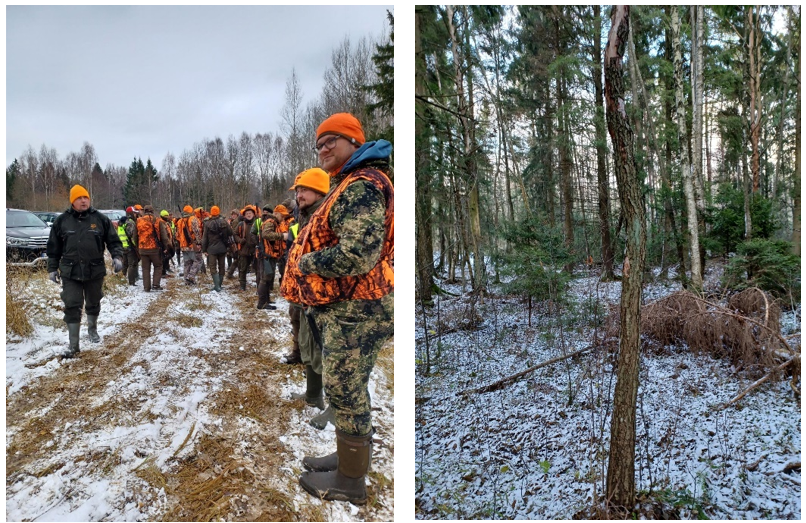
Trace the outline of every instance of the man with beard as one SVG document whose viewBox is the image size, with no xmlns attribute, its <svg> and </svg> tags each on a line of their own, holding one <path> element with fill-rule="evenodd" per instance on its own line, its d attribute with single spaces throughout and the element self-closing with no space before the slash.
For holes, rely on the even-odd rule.
<svg viewBox="0 0 806 523">
<path fill-rule="evenodd" d="M 326 500 L 343 500 L 362 505 L 367 499 L 365 480 L 369 468 L 373 433 L 368 380 L 381 347 L 393 335 L 394 247 L 394 191 L 390 178 L 391 143 L 382 140 L 366 143 L 361 123 L 351 114 L 339 113 L 328 118 L 317 128 L 315 149 L 322 167 L 331 177 L 331 189 L 293 245 L 288 257 L 285 277 L 295 279 L 297 296 L 293 301 L 303 304 L 314 320 L 311 331 L 321 343 L 323 351 L 323 383 L 335 416 L 337 451 L 324 457 L 305 457 L 302 464 L 309 470 L 300 477 L 300 485 L 311 494 Z"/>
</svg>

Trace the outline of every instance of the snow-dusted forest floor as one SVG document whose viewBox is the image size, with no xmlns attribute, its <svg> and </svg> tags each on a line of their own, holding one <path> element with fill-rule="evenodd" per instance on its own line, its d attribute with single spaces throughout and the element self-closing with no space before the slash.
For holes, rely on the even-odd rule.
<svg viewBox="0 0 806 523">
<path fill-rule="evenodd" d="M 35 330 L 25 338 L 6 333 L 6 520 L 93 521 L 188 520 L 265 521 L 339 521 L 390 520 L 394 518 L 394 376 L 392 343 L 383 349 L 370 381 L 376 444 L 368 483 L 369 503 L 361 508 L 345 502 L 320 502 L 297 485 L 304 455 L 324 455 L 336 449 L 333 425 L 320 432 L 306 422 L 320 411 L 290 399 L 290 393 L 304 391 L 304 367 L 284 365 L 280 359 L 291 347 L 291 331 L 286 302 L 279 300 L 277 311 L 256 311 L 254 275 L 246 292 L 239 291 L 237 280 L 225 280 L 223 293 L 212 293 L 210 276 L 199 276 L 199 287 L 187 287 L 179 277 L 163 281 L 164 292 L 143 293 L 141 282 L 130 288 L 117 276 L 108 276 L 99 323 L 100 345 L 86 341 L 86 318 L 82 323 L 81 355 L 77 359 L 61 361 L 53 358 L 67 346 L 67 332 L 62 319 L 60 287 L 48 281 L 44 272 L 7 273 L 7 304 L 19 299 Z"/>
<path fill-rule="evenodd" d="M 461 285 L 439 285 L 458 296 L 442 296 L 428 312 L 425 325 L 421 308 L 417 308 L 416 443 L 416 516 L 420 519 L 566 519 L 585 516 L 604 496 L 616 356 L 599 349 L 542 368 L 494 392 L 461 394 L 467 390 L 495 382 L 544 361 L 591 345 L 601 329 L 595 330 L 611 304 L 619 303 L 620 283 L 600 283 L 596 274 L 578 274 L 571 287 L 572 306 L 549 316 L 545 304 L 535 304 L 530 328 L 526 301 L 494 293 L 482 301 L 462 293 Z M 685 347 L 669 347 L 661 351 L 642 351 L 637 416 L 636 487 L 641 505 L 638 517 L 680 519 L 801 519 L 801 407 L 787 380 L 767 383 L 730 408 L 717 408 L 753 382 L 751 376 L 735 372 L 728 362 L 690 354 Z M 645 304 L 680 289 L 678 282 L 656 282 L 644 286 Z M 800 333 L 800 306 L 780 318 L 784 335 Z M 430 374 L 425 376 L 426 361 L 430 362 Z M 712 285 L 719 275 L 709 274 Z M 426 355 L 426 330 L 430 333 Z M 791 345 L 800 346 L 799 335 Z"/>
</svg>

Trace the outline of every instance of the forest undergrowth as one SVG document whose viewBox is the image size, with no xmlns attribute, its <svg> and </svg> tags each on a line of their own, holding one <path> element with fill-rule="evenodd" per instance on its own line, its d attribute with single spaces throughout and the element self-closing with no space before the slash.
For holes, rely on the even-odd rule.
<svg viewBox="0 0 806 523">
<path fill-rule="evenodd" d="M 443 295 L 425 312 L 417 308 L 416 447 L 416 509 L 418 519 L 523 518 L 551 519 L 601 517 L 606 475 L 613 388 L 616 380 L 617 342 L 607 331 L 620 296 L 620 283 L 600 283 L 595 273 L 575 277 L 566 303 L 534 302 L 530 321 L 527 301 L 493 292 L 484 297 L 462 293 L 459 285 L 444 287 L 456 296 Z M 685 342 L 652 343 L 644 336 L 638 397 L 636 456 L 636 485 L 639 503 L 632 517 L 658 518 L 800 518 L 800 402 L 798 377 L 778 375 L 726 408 L 726 404 L 758 378 L 759 369 L 713 352 L 691 350 Z M 800 355 L 800 305 L 780 311 L 779 332 Z M 657 302 L 681 290 L 677 281 L 657 280 L 644 286 L 643 304 Z M 483 393 L 477 389 L 552 359 L 559 360 Z M 722 267 L 711 265 L 706 283 L 716 291 Z"/>
</svg>

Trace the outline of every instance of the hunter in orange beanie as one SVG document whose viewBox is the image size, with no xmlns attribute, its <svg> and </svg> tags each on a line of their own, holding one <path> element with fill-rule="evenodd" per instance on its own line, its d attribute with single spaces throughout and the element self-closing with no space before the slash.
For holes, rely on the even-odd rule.
<svg viewBox="0 0 806 523">
<path fill-rule="evenodd" d="M 210 211 L 210 215 L 214 217 L 220 215 L 220 209 L 219 207 L 214 205 L 215 206 L 212 206 Z"/>
<path fill-rule="evenodd" d="M 316 134 L 317 140 L 325 134 L 333 134 L 341 136 L 351 140 L 353 144 L 362 145 L 366 141 L 361 124 L 352 114 L 346 113 L 336 113 L 322 122 L 317 129 Z"/>
<path fill-rule="evenodd" d="M 355 504 L 367 502 L 365 479 L 369 465 L 373 438 L 372 403 L 368 388 L 369 377 L 381 347 L 394 334 L 394 188 L 389 178 L 391 145 L 387 140 L 365 141 L 359 122 L 352 115 L 340 114 L 326 119 L 317 130 L 316 148 L 320 166 L 329 173 L 333 187 L 312 214 L 291 245 L 281 289 L 287 300 L 307 307 L 306 315 L 311 321 L 311 330 L 318 330 L 323 355 L 321 381 L 329 401 L 336 437 L 336 453 L 321 457 L 305 457 L 302 465 L 311 472 L 304 472 L 299 481 L 303 489 L 319 499 L 349 501 Z M 306 366 L 306 401 L 318 395 L 308 379 L 310 367 Z M 340 318 L 350 318 L 350 327 L 346 328 Z M 303 200 L 297 194 L 299 209 L 304 209 Z"/>
<path fill-rule="evenodd" d="M 83 187 L 79 185 L 74 185 L 70 191 L 70 203 L 73 204 L 77 198 L 81 197 L 85 197 L 89 198 L 89 194 L 87 190 Z"/>
<path fill-rule="evenodd" d="M 294 185 L 288 190 L 295 190 L 300 187 L 308 188 L 324 195 L 327 194 L 330 188 L 330 176 L 322 168 L 311 168 L 300 173 L 297 177 Z"/>
</svg>

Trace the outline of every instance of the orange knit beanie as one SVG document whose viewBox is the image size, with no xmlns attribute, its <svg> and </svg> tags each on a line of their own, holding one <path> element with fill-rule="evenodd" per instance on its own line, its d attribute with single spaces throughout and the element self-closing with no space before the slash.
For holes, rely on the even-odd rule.
<svg viewBox="0 0 806 523">
<path fill-rule="evenodd" d="M 318 192 L 324 195 L 328 193 L 330 186 L 330 177 L 327 172 L 320 168 L 312 168 L 306 170 L 299 174 L 294 185 L 291 189 L 292 191 L 298 187 L 304 187 Z"/>
<path fill-rule="evenodd" d="M 323 134 L 330 133 L 340 135 L 353 140 L 357 145 L 361 145 L 365 143 L 365 138 L 361 124 L 358 119 L 351 114 L 347 113 L 336 113 L 322 122 L 317 129 L 316 136 L 317 141 Z"/>
<path fill-rule="evenodd" d="M 211 216 L 219 216 L 220 214 L 220 208 L 217 206 L 212 206 L 210 212 Z"/>
<path fill-rule="evenodd" d="M 79 185 L 74 185 L 70 191 L 70 203 L 72 204 L 77 198 L 81 197 L 85 197 L 89 198 L 89 194 L 85 188 Z"/>
</svg>

